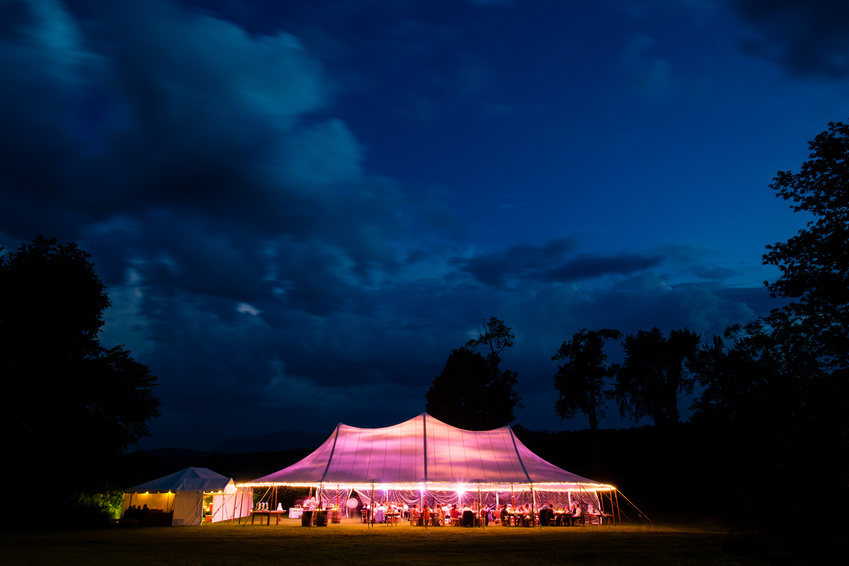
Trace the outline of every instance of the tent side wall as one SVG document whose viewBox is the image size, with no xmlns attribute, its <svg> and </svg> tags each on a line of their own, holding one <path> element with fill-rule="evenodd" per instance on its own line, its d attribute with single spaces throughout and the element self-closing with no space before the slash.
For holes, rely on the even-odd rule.
<svg viewBox="0 0 849 566">
<path fill-rule="evenodd" d="M 213 497 L 213 507 L 211 521 L 213 523 L 231 520 L 249 516 L 253 505 L 253 490 L 250 488 L 239 488 L 236 492 L 232 493 L 215 494 Z"/>
<path fill-rule="evenodd" d="M 201 525 L 203 518 L 203 491 L 193 491 L 191 492 L 181 492 L 177 493 L 174 499 L 174 513 L 172 523 L 173 526 L 178 526 Z"/>
</svg>

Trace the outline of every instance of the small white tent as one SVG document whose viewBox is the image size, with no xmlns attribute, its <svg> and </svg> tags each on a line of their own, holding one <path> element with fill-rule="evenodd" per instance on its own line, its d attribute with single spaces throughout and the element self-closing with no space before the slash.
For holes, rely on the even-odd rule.
<svg viewBox="0 0 849 566">
<path fill-rule="evenodd" d="M 145 505 L 151 510 L 159 510 L 171 516 L 170 524 L 174 526 L 199 525 L 204 521 L 204 496 L 211 497 L 212 507 L 209 522 L 217 522 L 247 516 L 253 504 L 253 491 L 249 488 L 237 488 L 233 480 L 206 468 L 190 467 L 175 473 L 129 488 L 124 492 L 123 513 L 132 505 L 141 507 Z M 149 517 L 158 513 L 149 511 Z"/>
</svg>

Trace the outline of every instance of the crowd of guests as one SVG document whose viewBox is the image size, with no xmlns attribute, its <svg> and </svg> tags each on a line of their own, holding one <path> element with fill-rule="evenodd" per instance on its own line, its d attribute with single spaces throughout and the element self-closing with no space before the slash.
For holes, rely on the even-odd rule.
<svg viewBox="0 0 849 566">
<path fill-rule="evenodd" d="M 144 520 L 149 512 L 150 511 L 146 503 L 142 507 L 134 505 L 129 506 L 125 511 L 122 517 L 124 519 L 134 520 L 138 520 L 140 524 L 144 524 Z"/>
<path fill-rule="evenodd" d="M 543 525 L 571 526 L 582 520 L 583 510 L 577 501 L 568 506 L 555 508 L 549 501 L 540 507 L 537 515 L 529 504 L 514 506 L 510 504 L 502 505 L 496 510 L 484 505 L 479 510 L 476 505 L 440 504 L 426 505 L 421 508 L 416 504 L 411 507 L 406 504 L 387 502 L 375 504 L 373 516 L 372 509 L 368 503 L 361 508 L 362 522 L 382 523 L 397 520 L 409 521 L 414 525 L 444 526 L 442 525 L 467 526 L 498 524 L 509 526 L 535 526 L 538 520 Z"/>
<path fill-rule="evenodd" d="M 548 526 L 553 520 L 556 526 L 574 526 L 577 521 L 582 521 L 583 511 L 580 505 L 576 502 L 572 502 L 571 506 L 565 508 L 559 508 L 555 509 L 551 502 L 542 505 L 539 511 L 539 519 L 541 524 Z"/>
</svg>

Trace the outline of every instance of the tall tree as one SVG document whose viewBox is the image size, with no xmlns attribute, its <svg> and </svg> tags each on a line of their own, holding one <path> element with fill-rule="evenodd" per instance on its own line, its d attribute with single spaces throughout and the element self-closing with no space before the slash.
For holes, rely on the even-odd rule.
<svg viewBox="0 0 849 566">
<path fill-rule="evenodd" d="M 806 213 L 812 217 L 804 228 L 787 241 L 769 245 L 763 259 L 764 263 L 777 266 L 781 274 L 777 281 L 767 284 L 773 296 L 791 298 L 792 302 L 783 308 L 773 312 L 769 318 L 770 327 L 781 326 L 793 331 L 786 338 L 808 342 L 826 368 L 846 371 L 849 367 L 849 125 L 831 122 L 828 128 L 809 143 L 810 157 L 797 173 L 779 172 L 770 186 L 782 199 L 793 201 L 793 211 Z"/>
<path fill-rule="evenodd" d="M 516 372 L 500 369 L 500 353 L 513 345 L 514 337 L 511 328 L 504 325 L 503 321 L 493 317 L 483 325 L 483 330 L 478 339 L 469 340 L 464 347 L 453 350 L 439 376 L 435 377 L 431 387 L 426 394 L 426 409 L 429 414 L 454 426 L 470 430 L 488 430 L 507 425 L 515 419 L 515 410 L 521 407 L 520 399 L 516 391 L 517 377 Z M 485 357 L 477 350 L 485 345 L 489 351 Z"/>
<path fill-rule="evenodd" d="M 687 371 L 686 362 L 695 356 L 700 340 L 699 335 L 687 329 L 671 331 L 667 339 L 656 326 L 648 331 L 641 330 L 624 338 L 623 345 L 625 356 L 623 364 L 617 371 L 613 395 L 619 403 L 621 416 L 628 415 L 637 421 L 644 416 L 651 416 L 656 426 L 663 428 L 673 427 L 679 424 L 678 404 L 680 395 L 692 393 L 695 381 Z"/>
<path fill-rule="evenodd" d="M 849 505 L 846 483 L 849 472 L 849 418 L 844 406 L 849 398 L 849 201 L 849 125 L 830 123 L 828 129 L 809 143 L 810 156 L 797 173 L 779 172 L 770 186 L 782 199 L 793 201 L 792 209 L 811 218 L 793 238 L 768 246 L 763 263 L 779 267 L 780 277 L 767 285 L 773 296 L 791 300 L 759 321 L 729 328 L 724 337 L 703 348 L 693 369 L 706 389 L 695 405 L 694 423 L 704 425 L 715 436 L 725 430 L 723 449 L 717 458 L 733 458 L 739 469 L 751 472 L 751 479 L 733 487 L 750 503 L 744 517 L 785 536 L 791 529 L 783 517 L 819 514 L 823 517 L 816 528 L 817 543 L 804 545 L 806 553 L 810 547 L 824 548 L 841 534 L 824 530 L 843 521 Z M 831 495 L 828 506 L 811 498 L 786 498 L 786 488 L 812 469 L 817 469 L 817 482 L 823 492 Z M 809 541 L 814 532 L 801 536 L 793 524 L 792 538 Z"/>
<path fill-rule="evenodd" d="M 597 470 L 599 462 L 598 447 L 598 421 L 605 416 L 608 382 L 617 370 L 617 366 L 608 364 L 608 357 L 604 350 L 605 344 L 612 341 L 617 341 L 623 336 L 618 330 L 604 329 L 593 331 L 583 329 L 573 335 L 571 341 L 564 341 L 556 354 L 552 357 L 553 361 L 565 360 L 554 375 L 555 388 L 560 396 L 555 404 L 555 412 L 563 419 L 573 419 L 578 412 L 588 417 L 591 439 L 591 453 L 593 469 Z"/>
<path fill-rule="evenodd" d="M 158 414 L 159 403 L 152 392 L 156 382 L 148 367 L 135 361 L 122 347 L 104 348 L 98 338 L 103 322 L 102 316 L 110 301 L 85 252 L 73 244 L 58 244 L 56 240 L 40 237 L 0 260 L 0 380 L 7 400 L 1 418 L 5 450 L 16 463 L 16 468 L 5 467 L 6 472 L 24 477 L 35 485 L 54 484 L 56 463 L 62 463 L 62 484 L 56 490 L 95 490 L 103 487 L 112 465 L 124 450 L 148 434 L 147 421 Z"/>
</svg>

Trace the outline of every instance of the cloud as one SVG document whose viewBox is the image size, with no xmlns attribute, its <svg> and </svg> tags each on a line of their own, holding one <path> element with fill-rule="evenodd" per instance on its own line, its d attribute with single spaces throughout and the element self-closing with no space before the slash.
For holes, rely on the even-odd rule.
<svg viewBox="0 0 849 566">
<path fill-rule="evenodd" d="M 804 2 L 774 2 L 767 0 L 732 0 L 731 4 L 755 32 L 754 36 L 746 38 L 741 44 L 744 50 L 777 62 L 795 75 L 824 77 L 842 80 L 849 74 L 849 4 L 827 0 L 812 0 Z"/>
<path fill-rule="evenodd" d="M 673 85 L 671 66 L 668 61 L 652 54 L 657 41 L 649 37 L 641 35 L 632 38 L 621 57 L 621 65 L 629 88 L 644 96 L 653 97 L 659 97 L 667 94 Z"/>
<path fill-rule="evenodd" d="M 575 237 L 484 248 L 470 242 L 467 217 L 457 211 L 452 187 L 411 188 L 369 171 L 368 144 L 358 137 L 357 122 L 336 114 L 340 96 L 351 96 L 353 60 L 374 60 L 373 76 L 387 82 L 359 83 L 357 96 L 373 97 L 368 108 L 384 112 L 408 93 L 421 93 L 431 115 L 440 115 L 440 89 L 470 96 L 488 90 L 491 78 L 484 60 L 472 55 L 455 56 L 456 29 L 439 30 L 415 18 L 417 3 L 403 4 L 398 20 L 384 12 L 364 34 L 344 35 L 346 20 L 326 11 L 316 16 L 335 42 L 333 56 L 315 48 L 319 34 L 306 34 L 303 20 L 292 32 L 279 30 L 279 21 L 259 26 L 167 1 L 67 3 L 43 1 L 0 3 L 0 223 L 4 245 L 30 240 L 39 233 L 78 243 L 89 252 L 113 302 L 102 338 L 106 345 L 124 344 L 159 377 L 164 416 L 153 423 L 159 442 L 200 447 L 197 440 L 255 432 L 257 412 L 284 416 L 296 422 L 348 422 L 361 426 L 393 424 L 423 410 L 425 393 L 452 349 L 461 346 L 480 322 L 496 315 L 515 329 L 517 346 L 504 357 L 528 396 L 552 395 L 550 357 L 560 343 L 580 328 L 611 326 L 626 332 L 654 326 L 711 332 L 757 313 L 770 302 L 754 291 L 722 287 L 731 273 L 716 267 L 709 254 L 678 248 L 592 253 Z M 653 66 L 651 43 L 634 46 L 636 69 L 647 71 L 657 92 L 668 76 Z M 434 56 L 409 85 L 409 62 L 426 53 Z M 253 5 L 224 2 L 214 6 L 245 11 L 245 21 L 258 16 Z M 365 18 L 375 4 L 348 2 L 344 8 Z M 534 426 L 536 406 L 519 418 Z"/>
<path fill-rule="evenodd" d="M 548 271 L 549 278 L 556 281 L 567 282 L 598 277 L 606 275 L 627 275 L 657 266 L 664 260 L 661 256 L 647 256 L 640 254 L 620 254 L 612 256 L 593 256 L 583 255 L 571 260 L 560 266 Z"/>
<path fill-rule="evenodd" d="M 633 254 L 625 252 L 615 255 L 593 255 L 585 254 L 569 255 L 577 247 L 577 241 L 573 239 L 559 239 L 551 241 L 544 246 L 536 246 L 525 244 L 514 245 L 501 251 L 491 252 L 455 259 L 453 263 L 480 283 L 497 287 L 524 284 L 530 281 L 559 282 L 563 283 L 603 277 L 609 275 L 627 275 L 661 265 L 664 258 L 660 255 Z"/>
</svg>

